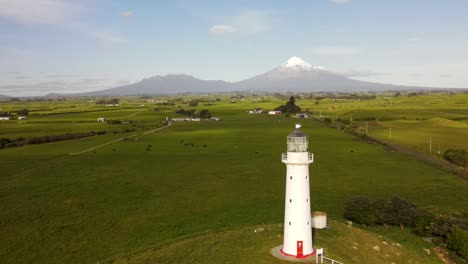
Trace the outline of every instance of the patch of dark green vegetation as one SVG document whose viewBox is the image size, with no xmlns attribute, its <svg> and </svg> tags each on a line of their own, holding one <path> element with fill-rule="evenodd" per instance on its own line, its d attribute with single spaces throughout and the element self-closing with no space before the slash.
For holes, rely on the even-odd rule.
<svg viewBox="0 0 468 264">
<path fill-rule="evenodd" d="M 398 226 L 403 229 L 405 227 L 410 227 L 413 233 L 422 237 L 431 238 L 432 242 L 441 246 L 447 247 L 457 253 L 460 257 L 467 258 L 468 238 L 467 234 L 468 230 L 468 213 L 464 212 L 444 212 L 435 207 L 419 207 L 413 203 L 397 196 L 393 196 L 388 199 L 381 198 L 371 201 L 366 197 L 352 197 L 344 204 L 344 218 L 366 226 L 381 225 L 387 228 L 390 226 Z"/>
<path fill-rule="evenodd" d="M 18 147 L 26 145 L 38 144 L 42 144 L 55 142 L 69 140 L 78 139 L 98 135 L 104 135 L 108 132 L 104 131 L 90 131 L 92 132 L 77 133 L 58 135 L 49 136 L 33 137 L 25 139 L 25 138 L 10 139 L 8 138 L 0 138 L 0 149 L 3 148 Z"/>
<path fill-rule="evenodd" d="M 444 154 L 444 158 L 450 162 L 456 165 L 466 167 L 468 166 L 468 151 L 464 150 L 452 149 L 448 149 Z"/>
<path fill-rule="evenodd" d="M 188 110 L 184 110 L 182 107 L 178 106 L 180 107 L 176 110 L 175 111 L 176 114 L 179 114 L 190 117 L 195 117 L 204 119 L 208 119 L 212 117 L 212 115 L 209 110 L 205 109 L 202 110 L 198 112 L 194 109 Z"/>
<path fill-rule="evenodd" d="M 279 106 L 274 109 L 283 113 L 289 114 L 293 113 L 297 113 L 301 112 L 301 108 L 295 104 L 296 100 L 294 96 L 292 96 L 288 99 L 290 100 L 284 105 Z"/>
</svg>

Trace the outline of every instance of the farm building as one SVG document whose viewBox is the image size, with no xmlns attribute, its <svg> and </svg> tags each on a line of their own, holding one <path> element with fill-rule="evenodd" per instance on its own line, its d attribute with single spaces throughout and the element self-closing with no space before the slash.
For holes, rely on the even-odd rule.
<svg viewBox="0 0 468 264">
<path fill-rule="evenodd" d="M 194 122 L 207 121 L 218 121 L 221 119 L 214 117 L 213 117 L 209 119 L 193 118 L 171 118 L 170 121 L 173 122 L 181 122 L 190 121 Z"/>
<path fill-rule="evenodd" d="M 268 114 L 271 115 L 281 115 L 281 111 L 273 110 L 275 111 L 269 111 Z"/>
<path fill-rule="evenodd" d="M 8 117 L 0 117 L 0 120 L 10 120 L 11 118 L 7 116 Z"/>
<path fill-rule="evenodd" d="M 254 108 L 253 110 L 249 110 L 248 113 L 251 114 L 260 114 L 264 112 L 264 108 Z"/>
<path fill-rule="evenodd" d="M 18 120 L 23 120 L 28 119 L 24 116 L 20 116 L 19 115 Z"/>
<path fill-rule="evenodd" d="M 101 117 L 96 120 L 99 122 L 105 122 L 105 118 Z"/>
<path fill-rule="evenodd" d="M 201 121 L 201 119 L 199 118 L 173 118 L 172 117 L 171 122 L 177 122 L 192 121 Z"/>
<path fill-rule="evenodd" d="M 309 118 L 309 114 L 307 113 L 297 113 L 296 116 L 298 118 Z"/>
<path fill-rule="evenodd" d="M 171 122 L 177 122 L 190 121 L 190 118 L 173 118 L 172 117 Z"/>
</svg>

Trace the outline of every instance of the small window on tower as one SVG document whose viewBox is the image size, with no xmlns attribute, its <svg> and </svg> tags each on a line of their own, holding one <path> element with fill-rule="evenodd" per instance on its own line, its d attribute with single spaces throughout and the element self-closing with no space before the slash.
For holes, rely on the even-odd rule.
<svg viewBox="0 0 468 264">
<path fill-rule="evenodd" d="M 289 222 L 289 225 L 291 225 L 291 222 Z"/>
<path fill-rule="evenodd" d="M 308 199 L 306 199 L 306 202 L 308 202 Z"/>
<path fill-rule="evenodd" d="M 292 199 L 289 199 L 290 203 L 292 203 Z"/>
<path fill-rule="evenodd" d="M 309 221 L 307 223 L 309 226 Z"/>
<path fill-rule="evenodd" d="M 306 176 L 306 179 L 308 179 L 308 176 Z"/>
<path fill-rule="evenodd" d="M 291 181 L 292 180 L 292 176 L 290 176 Z"/>
</svg>

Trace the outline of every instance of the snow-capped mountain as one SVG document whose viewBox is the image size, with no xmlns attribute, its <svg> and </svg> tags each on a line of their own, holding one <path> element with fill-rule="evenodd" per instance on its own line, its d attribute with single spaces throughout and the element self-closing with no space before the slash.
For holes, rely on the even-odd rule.
<svg viewBox="0 0 468 264">
<path fill-rule="evenodd" d="M 253 77 L 248 79 L 236 82 L 227 82 L 219 80 L 201 80 L 189 75 L 179 74 L 172 74 L 164 76 L 156 76 L 144 79 L 136 83 L 109 89 L 81 94 L 78 95 L 139 95 L 189 93 L 207 93 L 220 92 L 243 91 L 282 92 L 288 91 L 297 92 L 336 91 L 367 91 L 388 90 L 418 88 L 416 87 L 406 87 L 398 86 L 354 80 L 342 75 L 331 72 L 320 66 L 315 66 L 297 57 L 292 57 L 280 66 L 262 74 Z"/>
<path fill-rule="evenodd" d="M 280 66 L 260 75 L 255 76 L 249 79 L 238 82 L 234 85 L 240 90 L 261 91 L 283 92 L 282 91 L 342 91 L 371 90 L 369 89 L 381 90 L 396 89 L 391 85 L 365 82 L 351 79 L 342 75 L 330 72 L 321 66 L 314 66 L 297 57 L 292 57 Z"/>
<path fill-rule="evenodd" d="M 293 56 L 288 60 L 281 66 L 282 69 L 288 71 L 288 70 L 295 71 L 308 71 L 316 69 L 317 70 L 324 70 L 324 67 L 320 66 L 312 66 L 311 64 L 304 61 L 301 58 Z"/>
</svg>

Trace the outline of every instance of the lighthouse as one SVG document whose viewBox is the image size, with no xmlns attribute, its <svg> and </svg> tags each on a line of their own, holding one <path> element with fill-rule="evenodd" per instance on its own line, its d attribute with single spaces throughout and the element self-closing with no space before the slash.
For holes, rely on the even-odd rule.
<svg viewBox="0 0 468 264">
<path fill-rule="evenodd" d="M 282 162 L 286 164 L 286 182 L 285 205 L 284 232 L 284 236 L 283 245 L 280 251 L 285 256 L 297 258 L 306 258 L 315 254 L 312 243 L 311 208 L 310 204 L 309 175 L 309 164 L 313 162 L 313 154 L 308 152 L 308 136 L 300 131 L 301 125 L 296 124 L 295 130 L 287 136 L 287 153 L 282 153 Z"/>
</svg>

